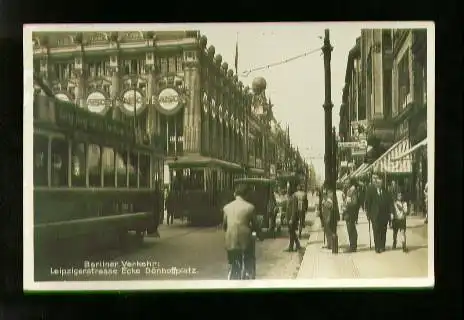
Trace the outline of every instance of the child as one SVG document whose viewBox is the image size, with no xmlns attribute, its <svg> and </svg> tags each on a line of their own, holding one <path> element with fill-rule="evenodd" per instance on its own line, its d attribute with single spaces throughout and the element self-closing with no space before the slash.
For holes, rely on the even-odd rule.
<svg viewBox="0 0 464 320">
<path fill-rule="evenodd" d="M 333 219 L 332 215 L 333 201 L 333 191 L 329 190 L 324 190 L 322 205 L 322 210 L 321 215 L 323 223 L 324 232 L 327 243 L 327 249 L 331 250 L 332 248 L 332 241 L 331 220 Z"/>
<path fill-rule="evenodd" d="M 393 249 L 396 249 L 398 230 L 400 233 L 400 238 L 402 246 L 403 251 L 405 252 L 407 251 L 406 244 L 406 218 L 408 210 L 407 202 L 402 200 L 402 196 L 401 192 L 398 192 L 397 199 L 394 203 L 394 207 L 395 211 L 393 215 L 392 223 L 393 233 Z"/>
</svg>

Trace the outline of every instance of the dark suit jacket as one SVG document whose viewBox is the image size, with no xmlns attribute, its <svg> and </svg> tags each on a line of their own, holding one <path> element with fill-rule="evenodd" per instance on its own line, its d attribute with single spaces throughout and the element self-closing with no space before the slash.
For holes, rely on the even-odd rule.
<svg viewBox="0 0 464 320">
<path fill-rule="evenodd" d="M 224 215 L 223 224 L 223 228 L 225 232 L 225 244 L 226 250 L 241 250 L 243 251 L 249 248 L 252 243 L 252 233 L 253 231 L 257 232 L 258 237 L 260 237 L 260 232 L 255 213 L 255 207 L 250 203 L 239 197 L 235 200 L 228 204 L 223 209 Z"/>
<path fill-rule="evenodd" d="M 382 193 L 383 194 L 379 195 L 376 187 L 371 185 L 366 193 L 366 209 L 368 218 L 374 223 L 387 224 L 390 219 L 390 215 L 394 212 L 394 207 L 393 198 L 390 192 L 382 187 Z"/>
</svg>

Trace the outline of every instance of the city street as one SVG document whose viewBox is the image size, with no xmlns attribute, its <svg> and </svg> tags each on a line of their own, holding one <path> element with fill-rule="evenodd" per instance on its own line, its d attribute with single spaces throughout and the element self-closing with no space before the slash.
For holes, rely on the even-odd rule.
<svg viewBox="0 0 464 320">
<path fill-rule="evenodd" d="M 96 254 L 86 258 L 75 255 L 66 262 L 60 261 L 50 266 L 42 266 L 36 273 L 37 280 L 55 281 L 60 280 L 74 281 L 91 280 L 195 280 L 224 280 L 227 276 L 227 266 L 226 253 L 224 247 L 224 233 L 219 227 L 203 228 L 190 227 L 178 220 L 171 226 L 164 225 L 160 227 L 161 238 L 147 237 L 142 247 L 125 253 L 118 250 L 108 250 L 101 254 Z M 266 239 L 261 242 L 257 242 L 257 279 L 290 279 L 295 278 L 304 253 L 290 253 L 284 252 L 288 245 L 287 231 L 283 230 L 281 235 L 275 239 Z M 94 272 L 107 273 L 112 269 L 118 270 L 118 275 L 99 274 L 89 275 L 60 275 L 60 269 L 65 269 L 88 270 L 92 267 L 90 263 L 94 263 Z M 306 237 L 303 233 L 303 243 Z"/>
</svg>

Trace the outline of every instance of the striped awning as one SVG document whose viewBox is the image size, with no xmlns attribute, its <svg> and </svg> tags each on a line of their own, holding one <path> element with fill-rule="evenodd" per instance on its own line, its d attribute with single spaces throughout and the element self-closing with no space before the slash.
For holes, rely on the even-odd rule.
<svg viewBox="0 0 464 320">
<path fill-rule="evenodd" d="M 362 163 L 355 171 L 351 173 L 350 178 L 353 177 L 358 177 L 361 172 L 369 165 L 365 163 Z"/>
<path fill-rule="evenodd" d="M 360 174 L 362 174 L 368 171 L 372 171 L 386 173 L 412 173 L 412 163 L 411 159 L 407 158 L 403 158 L 399 160 L 394 161 L 393 159 L 398 159 L 398 157 L 405 152 L 410 149 L 409 138 L 404 138 L 397 142 L 375 161 L 366 169 Z"/>
<path fill-rule="evenodd" d="M 425 139 L 415 145 L 408 150 L 406 152 L 402 153 L 396 157 L 393 158 L 392 161 L 397 161 L 402 160 L 406 157 L 412 153 L 416 150 L 423 146 L 427 146 L 427 138 L 425 138 Z"/>
</svg>

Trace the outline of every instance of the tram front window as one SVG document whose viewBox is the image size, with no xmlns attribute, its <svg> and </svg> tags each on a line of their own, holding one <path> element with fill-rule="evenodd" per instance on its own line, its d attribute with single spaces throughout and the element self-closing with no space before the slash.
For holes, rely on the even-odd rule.
<svg viewBox="0 0 464 320">
<path fill-rule="evenodd" d="M 79 187 L 86 187 L 86 169 L 85 171 L 86 161 L 85 163 L 86 156 L 85 143 L 73 143 L 72 148 L 71 170 L 72 170 L 71 174 L 72 178 L 72 186 Z"/>
<path fill-rule="evenodd" d="M 100 146 L 94 144 L 90 144 L 88 147 L 88 152 L 87 163 L 89 167 L 89 186 L 92 187 L 101 187 L 101 151 Z"/>
<path fill-rule="evenodd" d="M 51 151 L 51 182 L 52 186 L 59 187 L 68 185 L 68 141 L 56 139 L 52 140 Z"/>
<path fill-rule="evenodd" d="M 104 187 L 115 187 L 115 157 L 114 150 L 111 148 L 105 147 L 103 148 L 102 161 L 102 166 L 104 178 Z"/>
<path fill-rule="evenodd" d="M 39 186 L 47 186 L 48 182 L 48 138 L 40 136 L 34 136 L 33 148 L 34 150 L 34 185 Z"/>
<path fill-rule="evenodd" d="M 183 173 L 183 177 L 184 185 L 185 189 L 190 190 L 204 190 L 204 170 L 202 169 L 185 169 Z"/>
<path fill-rule="evenodd" d="M 121 150 L 116 152 L 116 156 L 115 163 L 117 179 L 117 187 L 121 188 L 126 187 L 127 187 L 127 151 L 121 151 Z"/>
</svg>

